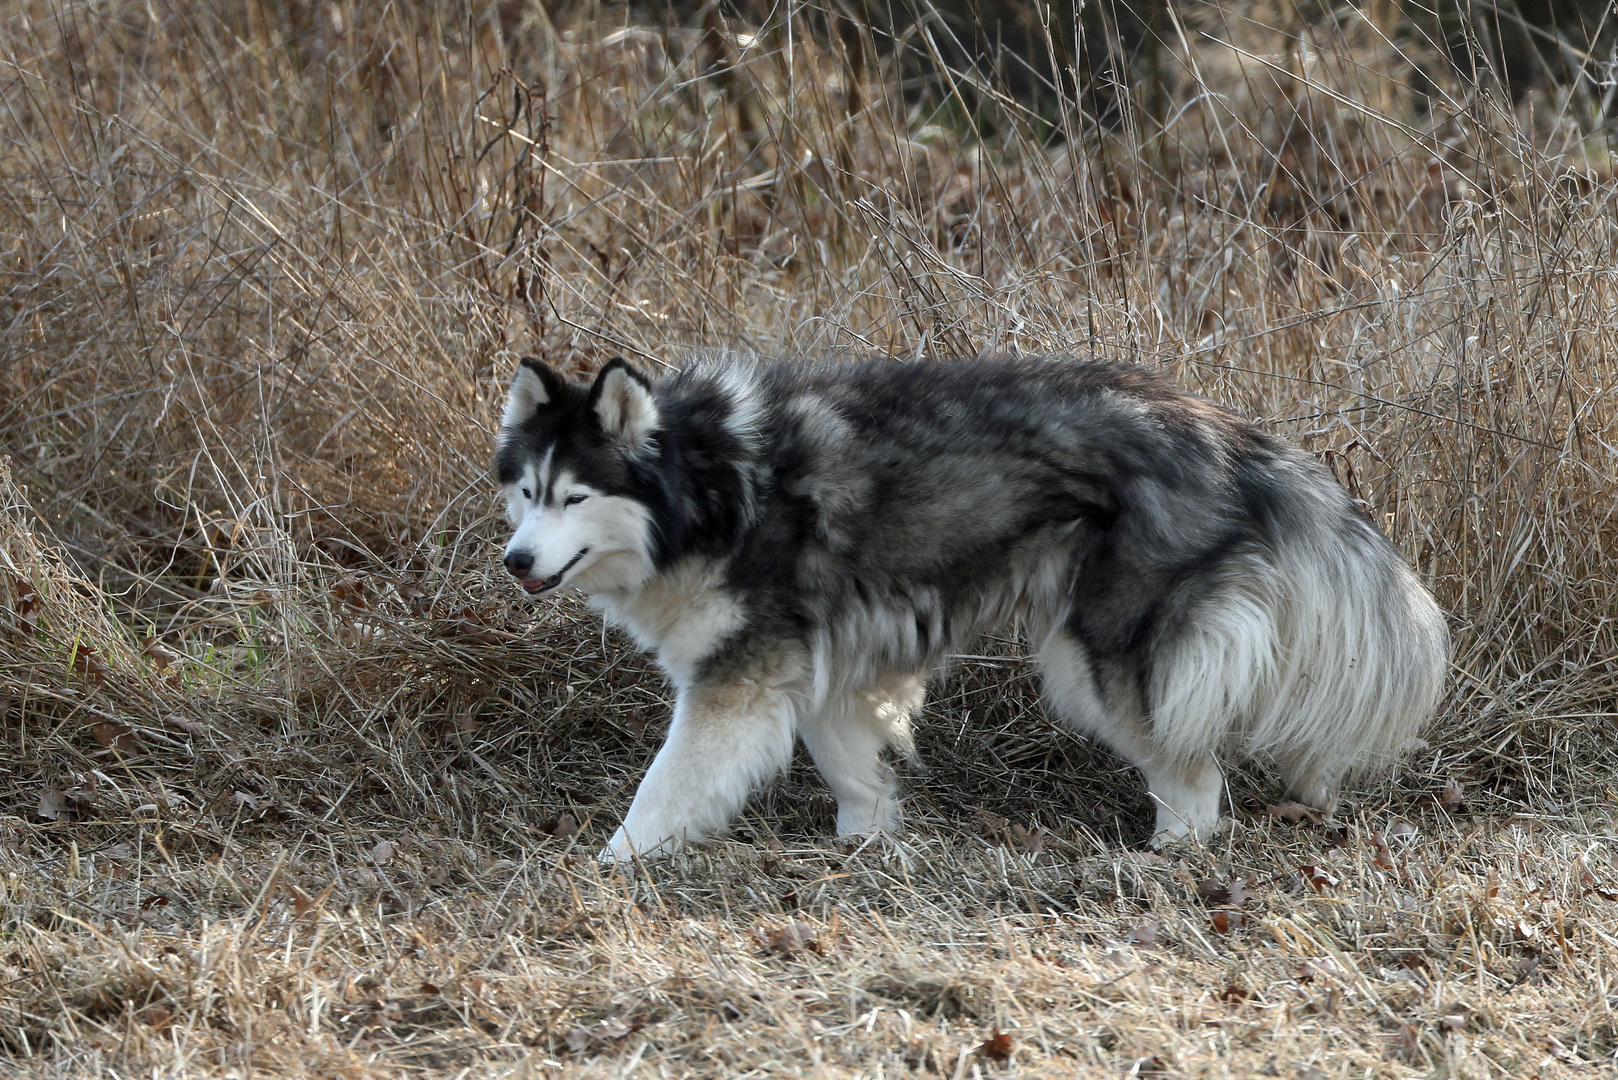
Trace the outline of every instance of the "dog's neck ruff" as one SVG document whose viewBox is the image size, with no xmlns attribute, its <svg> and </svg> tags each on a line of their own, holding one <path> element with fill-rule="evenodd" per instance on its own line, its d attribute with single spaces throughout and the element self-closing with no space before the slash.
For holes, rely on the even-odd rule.
<svg viewBox="0 0 1618 1080">
<path fill-rule="evenodd" d="M 690 685 L 701 662 L 715 652 L 720 644 L 743 627 L 744 609 L 723 585 L 723 566 L 709 559 L 689 558 L 653 576 L 637 588 L 608 590 L 589 595 L 589 602 L 611 623 L 624 628 L 641 648 L 653 654 L 679 686 Z"/>
</svg>

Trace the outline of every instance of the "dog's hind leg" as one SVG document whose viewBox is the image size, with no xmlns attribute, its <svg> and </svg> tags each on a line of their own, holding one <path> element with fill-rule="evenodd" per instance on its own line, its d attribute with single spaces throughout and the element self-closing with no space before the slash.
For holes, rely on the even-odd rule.
<svg viewBox="0 0 1618 1080">
<path fill-rule="evenodd" d="M 888 680 L 871 689 L 834 695 L 818 713 L 802 718 L 799 732 L 817 767 L 835 795 L 838 805 L 837 827 L 838 835 L 861 835 L 898 831 L 901 815 L 893 773 L 881 756 L 886 747 L 897 745 L 908 750 L 910 739 L 909 720 L 920 704 L 925 690 L 919 677 L 910 676 Z"/>
<path fill-rule="evenodd" d="M 1045 638 L 1037 657 L 1043 673 L 1047 707 L 1062 720 L 1099 739 L 1143 772 L 1156 809 L 1153 843 L 1191 836 L 1206 838 L 1214 833 L 1219 825 L 1224 776 L 1213 753 L 1189 758 L 1168 756 L 1155 746 L 1147 720 L 1136 712 L 1132 715 L 1122 704 L 1106 701 L 1096 683 L 1096 675 L 1089 652 L 1069 634 L 1059 629 Z"/>
<path fill-rule="evenodd" d="M 788 688 L 758 680 L 743 680 L 719 685 L 701 685 L 680 691 L 668 735 L 637 791 L 623 823 L 600 856 L 604 863 L 624 859 L 636 854 L 646 857 L 670 854 L 684 842 L 701 841 L 727 828 L 755 786 L 784 769 L 790 760 L 796 711 L 795 696 Z"/>
</svg>

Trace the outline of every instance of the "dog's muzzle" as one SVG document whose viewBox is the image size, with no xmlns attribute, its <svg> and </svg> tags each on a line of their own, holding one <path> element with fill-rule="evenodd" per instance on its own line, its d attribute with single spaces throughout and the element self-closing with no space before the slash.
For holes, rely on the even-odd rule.
<svg viewBox="0 0 1618 1080">
<path fill-rule="evenodd" d="M 515 576 L 519 577 L 522 588 L 531 595 L 538 595 L 552 590 L 559 586 L 563 578 L 589 551 L 587 547 L 582 549 L 565 565 L 552 576 L 539 580 L 530 580 L 525 577 L 532 569 L 533 558 L 529 555 L 508 555 L 505 560 L 508 570 Z"/>
</svg>

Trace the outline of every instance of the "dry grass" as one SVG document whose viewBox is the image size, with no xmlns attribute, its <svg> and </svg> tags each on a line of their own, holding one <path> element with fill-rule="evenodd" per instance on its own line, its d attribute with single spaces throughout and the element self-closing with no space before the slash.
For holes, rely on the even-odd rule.
<svg viewBox="0 0 1618 1080">
<path fill-rule="evenodd" d="M 1313 21 L 1261 4 L 1197 10 L 1178 23 L 1162 108 L 1103 130 L 1082 109 L 1040 118 L 978 86 L 979 113 L 899 93 L 895 61 L 869 40 L 819 44 L 806 20 L 672 32 L 601 5 L 74 4 L 25 0 L 0 13 L 0 530 L 0 1072 L 21 1075 L 1062 1075 L 1580 1075 L 1611 1067 L 1618 1050 L 1609 979 L 1618 955 L 1618 868 L 1613 865 L 1618 333 L 1618 229 L 1607 117 L 1581 90 L 1507 105 L 1432 75 L 1434 54 L 1381 5 Z M 504 382 L 520 351 L 583 371 L 614 353 L 657 365 L 715 343 L 804 352 L 1076 351 L 1159 363 L 1210 395 L 1267 419 L 1322 455 L 1413 558 L 1455 618 L 1456 685 L 1426 748 L 1388 785 L 1361 793 L 1340 834 L 1267 816 L 1269 777 L 1236 776 L 1234 831 L 1213 845 L 1143 855 L 1139 780 L 1043 717 L 1013 641 L 992 641 L 940 683 L 925 721 L 906 840 L 851 850 L 830 840 L 831 801 L 803 763 L 752 808 L 733 840 L 629 878 L 601 879 L 591 858 L 655 748 L 666 705 L 661 681 L 575 606 L 513 597 L 492 558 L 499 532 L 485 465 Z"/>
</svg>

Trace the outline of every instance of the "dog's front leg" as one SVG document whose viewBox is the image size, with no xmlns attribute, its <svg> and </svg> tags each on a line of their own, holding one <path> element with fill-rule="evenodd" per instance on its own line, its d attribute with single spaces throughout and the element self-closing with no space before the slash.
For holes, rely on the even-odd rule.
<svg viewBox="0 0 1618 1080">
<path fill-rule="evenodd" d="M 792 752 L 794 726 L 791 699 L 783 690 L 749 680 L 719 685 L 700 685 L 679 692 L 668 736 L 641 783 L 623 823 L 601 854 L 602 862 L 670 854 L 684 842 L 696 842 L 722 831 L 736 817 L 753 787 L 788 766 Z"/>
</svg>

